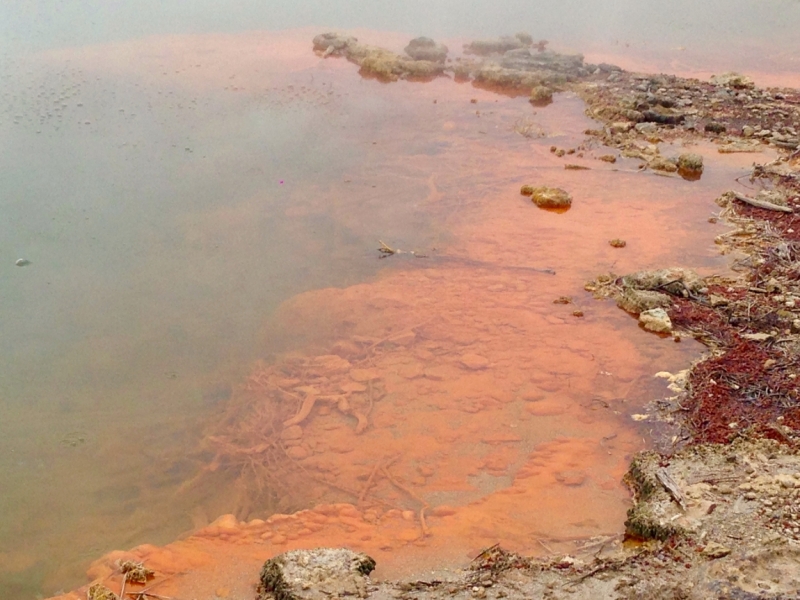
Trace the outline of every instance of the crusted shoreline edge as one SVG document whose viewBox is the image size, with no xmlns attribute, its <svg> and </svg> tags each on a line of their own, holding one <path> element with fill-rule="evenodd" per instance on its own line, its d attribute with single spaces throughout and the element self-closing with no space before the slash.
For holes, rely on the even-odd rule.
<svg viewBox="0 0 800 600">
<path fill-rule="evenodd" d="M 688 281 L 684 270 L 646 285 L 640 279 L 606 274 L 586 285 L 598 298 L 614 298 L 625 310 L 645 312 L 653 297 L 669 316 L 673 332 L 694 337 L 708 346 L 709 354 L 686 372 L 670 376 L 676 396 L 652 406 L 652 417 L 672 426 L 673 438 L 658 449 L 636 454 L 625 478 L 635 497 L 624 527 L 633 544 L 591 543 L 575 556 L 528 559 L 492 546 L 479 555 L 465 574 L 450 579 L 408 582 L 363 582 L 354 588 L 354 595 L 372 598 L 708 598 L 796 598 L 800 582 L 800 454 L 800 398 L 795 384 L 800 358 L 800 228 L 795 212 L 800 206 L 800 153 L 796 128 L 800 122 L 800 91 L 758 89 L 745 77 L 728 73 L 709 83 L 672 76 L 629 73 L 611 65 L 591 65 L 550 52 L 545 58 L 531 52 L 533 40 L 520 35 L 477 45 L 483 58 L 462 60 L 449 67 L 442 61 L 417 60 L 349 41 L 314 45 L 323 57 L 340 55 L 359 65 L 367 77 L 421 79 L 445 75 L 509 93 L 531 93 L 532 102 L 548 101 L 553 92 L 573 90 L 587 102 L 587 114 L 605 124 L 603 130 L 588 130 L 586 147 L 600 144 L 618 150 L 621 157 L 640 159 L 640 167 L 671 176 L 697 176 L 697 172 L 681 173 L 680 161 L 661 156 L 657 143 L 711 139 L 721 152 L 753 152 L 769 144 L 780 154 L 775 161 L 754 167 L 750 182 L 764 192 L 748 204 L 733 192 L 718 199 L 720 218 L 735 228 L 718 239 L 723 252 L 736 252 L 738 277 Z M 316 597 L 312 582 L 292 596 L 282 589 L 280 597 Z M 258 598 L 276 597 L 263 586 Z M 275 572 L 272 559 L 264 572 Z"/>
</svg>

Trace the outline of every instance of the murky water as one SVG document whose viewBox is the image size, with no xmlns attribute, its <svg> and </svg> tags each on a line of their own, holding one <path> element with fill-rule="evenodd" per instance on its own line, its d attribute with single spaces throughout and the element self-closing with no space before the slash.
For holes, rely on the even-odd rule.
<svg viewBox="0 0 800 600">
<path fill-rule="evenodd" d="M 283 33 L 183 35 L 124 41 L 144 35 L 320 24 L 417 30 L 418 17 L 435 9 L 419 6 L 394 24 L 364 10 L 357 17 L 311 3 L 242 21 L 243 12 L 219 18 L 201 4 L 154 19 L 153 7 L 139 2 L 116 14 L 76 1 L 4 11 L 0 103 L 1 208 L 0 353 L 0 596 L 25 599 L 81 583 L 86 564 L 107 550 L 168 541 L 229 511 L 248 519 L 325 502 L 355 502 L 377 464 L 450 518 L 428 551 L 457 562 L 477 547 L 498 541 L 524 552 L 569 539 L 617 533 L 628 501 L 619 481 L 631 453 L 645 446 L 646 429 L 631 426 L 630 414 L 660 389 L 649 381 L 654 371 L 680 369 L 701 351 L 694 343 L 676 344 L 639 331 L 629 317 L 584 295 L 582 281 L 598 273 L 682 264 L 712 271 L 726 268 L 710 241 L 720 230 L 708 223 L 714 196 L 745 170 L 750 158 L 713 156 L 700 182 L 667 179 L 591 160 L 601 149 L 586 152 L 591 171 L 567 172 L 548 146 L 577 147 L 590 124 L 578 99 L 564 95 L 546 109 L 449 81 L 387 85 L 361 79 L 345 61 L 321 61 L 309 51 L 314 29 Z M 203 435 L 225 436 L 225 427 L 207 424 L 239 401 L 248 407 L 275 396 L 252 385 L 253 376 L 267 382 L 278 373 L 293 386 L 316 385 L 321 395 L 346 393 L 353 406 L 370 406 L 367 429 L 357 434 L 354 413 L 320 403 L 302 422 L 302 437 L 291 441 L 295 459 L 317 481 L 300 494 L 281 492 L 267 502 L 252 493 L 224 494 L 189 486 L 218 451 Z M 785 22 L 797 17 L 796 3 L 774 3 L 781 22 L 755 23 L 747 36 L 737 22 L 720 22 L 719 37 L 738 35 L 738 59 L 712 52 L 688 32 L 645 42 L 644 14 L 617 12 L 614 20 L 628 41 L 593 35 L 584 50 L 665 70 L 693 72 L 755 65 L 767 31 L 780 43 Z M 424 551 L 410 527 L 380 539 L 354 541 L 400 571 L 414 568 Z M 521 183 L 562 185 L 576 197 L 574 208 L 561 216 L 537 210 L 517 194 Z M 379 476 L 361 501 L 418 511 L 415 498 Z M 589 27 L 550 10 L 542 23 L 574 49 Z M 764 82 L 790 77 L 798 54 L 774 45 Z M 290 372 L 298 363 L 334 355 L 350 363 L 311 377 Z M 375 249 L 378 241 L 426 253 L 427 259 L 398 255 L 379 262 Z M 481 34 L 507 33 L 509 4 L 485 20 Z M 478 30 L 466 15 L 430 33 L 465 35 Z M 365 33 L 374 42 L 402 47 L 408 36 Z M 532 123 L 545 137 L 530 140 L 518 134 L 519 124 Z M 296 543 L 333 543 L 324 532 Z M 614 236 L 629 241 L 622 251 L 607 246 Z M 574 305 L 553 305 L 558 296 L 573 296 Z M 224 477 L 240 476 L 232 462 Z"/>
</svg>

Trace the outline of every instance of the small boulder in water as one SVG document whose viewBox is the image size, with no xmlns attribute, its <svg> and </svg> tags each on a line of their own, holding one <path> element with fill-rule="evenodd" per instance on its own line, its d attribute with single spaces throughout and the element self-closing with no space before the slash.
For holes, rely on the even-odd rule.
<svg viewBox="0 0 800 600">
<path fill-rule="evenodd" d="M 448 48 L 442 44 L 438 44 L 430 38 L 426 37 L 419 37 L 411 40 L 404 50 L 407 55 L 415 60 L 421 60 L 444 63 L 448 52 Z"/>
<path fill-rule="evenodd" d="M 545 186 L 534 187 L 527 185 L 521 188 L 522 195 L 530 195 L 534 203 L 541 208 L 558 209 L 566 209 L 570 207 L 572 202 L 571 196 L 564 190 L 560 188 Z"/>
<path fill-rule="evenodd" d="M 368 575 L 374 570 L 376 563 L 370 556 L 345 549 L 318 548 L 310 550 L 295 550 L 287 552 L 266 561 L 262 567 L 258 589 L 258 600 L 321 600 L 333 597 L 354 597 L 365 598 L 370 581 Z"/>
<path fill-rule="evenodd" d="M 701 155 L 694 153 L 683 153 L 678 157 L 677 164 L 679 173 L 686 178 L 696 178 L 700 176 L 703 171 L 703 158 Z"/>
<path fill-rule="evenodd" d="M 662 308 L 654 308 L 652 309 L 641 312 L 639 316 L 639 321 L 645 329 L 658 333 L 671 333 L 672 329 L 672 323 L 666 311 Z"/>
</svg>

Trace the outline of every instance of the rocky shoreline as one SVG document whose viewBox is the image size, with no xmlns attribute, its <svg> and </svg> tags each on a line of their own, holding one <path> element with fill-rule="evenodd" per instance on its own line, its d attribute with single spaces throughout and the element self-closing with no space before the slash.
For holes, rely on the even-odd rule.
<svg viewBox="0 0 800 600">
<path fill-rule="evenodd" d="M 593 541 L 574 554 L 533 560 L 493 547 L 482 552 L 464 572 L 429 580 L 374 582 L 367 576 L 375 565 L 371 558 L 342 550 L 294 551 L 266 561 L 257 598 L 283 600 L 341 597 L 411 598 L 797 598 L 800 585 L 800 394 L 796 380 L 800 371 L 800 183 L 800 90 L 758 88 L 744 76 L 729 73 L 705 82 L 672 76 L 630 73 L 612 65 L 589 65 L 580 57 L 559 55 L 527 35 L 475 42 L 465 48 L 466 56 L 451 62 L 446 48 L 422 37 L 410 43 L 405 57 L 334 33 L 315 37 L 314 48 L 323 57 L 341 56 L 357 64 L 366 75 L 389 80 L 449 76 L 506 93 L 531 94 L 531 102 L 547 102 L 552 93 L 571 90 L 586 100 L 587 114 L 605 125 L 587 132 L 587 141 L 577 148 L 554 149 L 563 157 L 578 156 L 601 145 L 614 151 L 607 160 L 636 159 L 639 167 L 667 176 L 691 178 L 702 175 L 702 158 L 661 156 L 660 142 L 713 144 L 717 152 L 752 152 L 769 146 L 776 158 L 753 168 L 747 194 L 733 190 L 719 198 L 719 217 L 734 228 L 716 240 L 723 252 L 736 256 L 735 276 L 700 278 L 687 267 L 624 275 L 603 273 L 585 287 L 600 300 L 613 298 L 622 309 L 639 316 L 644 327 L 673 338 L 694 337 L 709 347 L 707 356 L 683 373 L 664 373 L 675 396 L 653 402 L 641 418 L 657 423 L 665 431 L 656 449 L 635 456 L 625 479 L 635 498 L 625 523 L 626 538 Z M 107 579 L 116 575 L 111 556 L 97 574 Z M 103 595 L 98 587 L 89 600 L 106 600 Z M 87 597 L 84 589 L 63 598 Z M 139 598 L 160 597 L 140 590 Z M 133 556 L 148 564 L 146 552 Z M 659 325 L 651 325 L 658 310 Z"/>
</svg>

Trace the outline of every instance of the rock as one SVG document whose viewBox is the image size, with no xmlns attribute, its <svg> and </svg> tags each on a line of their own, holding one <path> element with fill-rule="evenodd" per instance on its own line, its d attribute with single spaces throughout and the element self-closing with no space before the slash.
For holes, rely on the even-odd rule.
<svg viewBox="0 0 800 600">
<path fill-rule="evenodd" d="M 703 287 L 703 281 L 696 272 L 690 269 L 678 267 L 648 271 L 641 271 L 622 277 L 621 283 L 623 287 L 639 290 L 663 290 L 675 295 L 687 297 L 689 293 L 698 294 Z"/>
<path fill-rule="evenodd" d="M 678 157 L 677 166 L 680 172 L 683 172 L 691 174 L 698 174 L 703 172 L 703 158 L 701 155 L 694 153 L 683 153 Z"/>
<path fill-rule="evenodd" d="M 748 138 L 753 136 L 755 132 L 755 130 L 752 126 L 746 125 L 742 127 L 742 136 Z"/>
<path fill-rule="evenodd" d="M 704 129 L 707 132 L 715 133 L 719 134 L 727 132 L 727 127 L 723 124 L 713 121 L 712 121 L 705 124 Z"/>
<path fill-rule="evenodd" d="M 639 314 L 639 321 L 645 329 L 658 333 L 670 333 L 672 330 L 672 324 L 668 315 L 664 309 L 660 308 L 649 309 Z"/>
<path fill-rule="evenodd" d="M 354 37 L 333 33 L 326 33 L 316 36 L 313 41 L 314 49 L 324 57 L 332 55 L 343 56 L 361 67 L 361 73 L 386 81 L 395 81 L 399 79 L 429 79 L 443 73 L 444 69 L 443 61 L 423 60 L 415 60 L 395 53 L 380 47 L 361 44 Z"/>
<path fill-rule="evenodd" d="M 380 373 L 375 369 L 367 369 L 355 368 L 350 371 L 349 375 L 352 380 L 358 382 L 363 383 L 381 378 Z"/>
<path fill-rule="evenodd" d="M 262 568 L 257 593 L 257 600 L 327 600 L 331 598 L 353 596 L 360 598 L 367 598 L 367 588 L 370 581 L 368 575 L 374 570 L 376 563 L 370 556 L 345 549 L 319 548 L 311 550 L 295 550 L 284 553 L 265 562 Z"/>
<path fill-rule="evenodd" d="M 216 527 L 220 529 L 235 530 L 238 526 L 238 521 L 234 514 L 223 514 L 210 524 L 211 527 Z"/>
<path fill-rule="evenodd" d="M 634 126 L 636 131 L 641 134 L 648 136 L 655 135 L 658 133 L 658 126 L 651 122 L 641 122 L 643 123 L 638 123 Z"/>
<path fill-rule="evenodd" d="M 578 487 L 584 484 L 588 477 L 588 476 L 584 471 L 572 469 L 572 470 L 557 471 L 554 475 L 555 479 L 564 486 L 571 487 Z"/>
<path fill-rule="evenodd" d="M 539 106 L 548 104 L 552 102 L 553 95 L 553 91 L 550 87 L 540 85 L 532 88 L 530 95 L 530 102 L 535 105 L 539 105 Z"/>
<path fill-rule="evenodd" d="M 665 108 L 660 106 L 653 107 L 655 108 L 642 111 L 643 119 L 644 121 L 667 125 L 677 125 L 683 122 L 686 116 L 682 112 L 672 109 Z"/>
<path fill-rule="evenodd" d="M 729 555 L 732 551 L 728 548 L 716 542 L 710 541 L 705 547 L 702 552 L 703 556 L 704 556 L 710 559 L 717 559 L 722 558 Z"/>
<path fill-rule="evenodd" d="M 615 248 L 623 248 L 627 245 L 626 241 L 618 238 L 615 238 L 609 241 L 609 245 Z"/>
<path fill-rule="evenodd" d="M 332 54 L 344 54 L 348 47 L 353 46 L 357 44 L 357 38 L 332 32 L 327 32 L 314 37 L 313 42 L 314 51 L 325 53 L 326 56 Z"/>
<path fill-rule="evenodd" d="M 550 208 L 561 209 L 570 208 L 572 201 L 570 195 L 564 190 L 559 188 L 544 186 L 534 187 L 530 189 L 533 202 L 540 208 Z"/>
<path fill-rule="evenodd" d="M 415 60 L 422 60 L 441 63 L 445 62 L 448 52 L 448 48 L 442 44 L 438 44 L 430 38 L 424 37 L 419 37 L 411 40 L 404 50 L 408 56 Z"/>
<path fill-rule="evenodd" d="M 489 361 L 485 357 L 475 354 L 465 354 L 460 357 L 459 361 L 462 366 L 470 370 L 481 370 L 487 368 L 489 365 Z"/>
<path fill-rule="evenodd" d="M 613 135 L 630 132 L 629 131 L 634 128 L 634 124 L 630 122 L 624 122 L 620 121 L 611 123 L 608 127 L 608 132 Z"/>
<path fill-rule="evenodd" d="M 308 450 L 302 446 L 291 446 L 286 449 L 286 455 L 290 458 L 294 460 L 301 460 L 307 458 L 309 454 Z"/>
<path fill-rule="evenodd" d="M 30 265 L 31 263 L 29 260 L 22 258 L 15 260 L 15 265 L 19 267 L 24 267 Z"/>
<path fill-rule="evenodd" d="M 754 87 L 754 82 L 747 76 L 734 72 L 727 72 L 720 75 L 715 75 L 711 77 L 711 82 L 719 86 L 731 87 L 737 89 L 749 89 Z"/>
<path fill-rule="evenodd" d="M 532 45 L 532 38 L 526 34 L 519 34 L 515 36 L 504 36 L 498 39 L 492 40 L 477 40 L 463 46 L 465 54 L 474 54 L 484 56 L 494 54 L 502 54 L 510 50 L 525 48 Z"/>
<path fill-rule="evenodd" d="M 303 430 L 301 426 L 297 425 L 293 425 L 286 428 L 281 432 L 280 436 L 282 440 L 286 441 L 297 440 L 302 438 L 303 434 Z"/>
<path fill-rule="evenodd" d="M 715 308 L 723 306 L 727 306 L 729 303 L 728 299 L 722 296 L 717 295 L 713 294 L 709 294 L 708 298 L 709 304 L 712 308 Z"/>
<path fill-rule="evenodd" d="M 617 300 L 617 305 L 627 312 L 634 314 L 639 314 L 644 311 L 656 308 L 664 308 L 670 305 L 670 299 L 668 295 L 660 292 L 648 290 L 640 290 L 629 288 L 622 293 Z"/>
<path fill-rule="evenodd" d="M 361 393 L 367 391 L 367 388 L 364 384 L 352 381 L 346 382 L 340 384 L 339 388 L 342 392 L 349 393 Z"/>
<path fill-rule="evenodd" d="M 330 373 L 343 373 L 349 370 L 352 366 L 349 361 L 336 354 L 331 354 L 329 355 L 323 355 L 317 356 L 314 360 L 315 365 Z"/>
<path fill-rule="evenodd" d="M 678 169 L 676 163 L 659 155 L 658 155 L 651 159 L 648 163 L 648 167 L 654 170 L 666 172 L 676 172 Z"/>
<path fill-rule="evenodd" d="M 117 595 L 113 593 L 113 591 L 101 584 L 93 584 L 87 591 L 87 600 L 116 600 L 118 599 Z"/>
<path fill-rule="evenodd" d="M 775 481 L 782 487 L 786 489 L 792 489 L 798 486 L 798 481 L 794 479 L 793 475 L 785 474 L 779 474 L 775 476 Z"/>
</svg>

